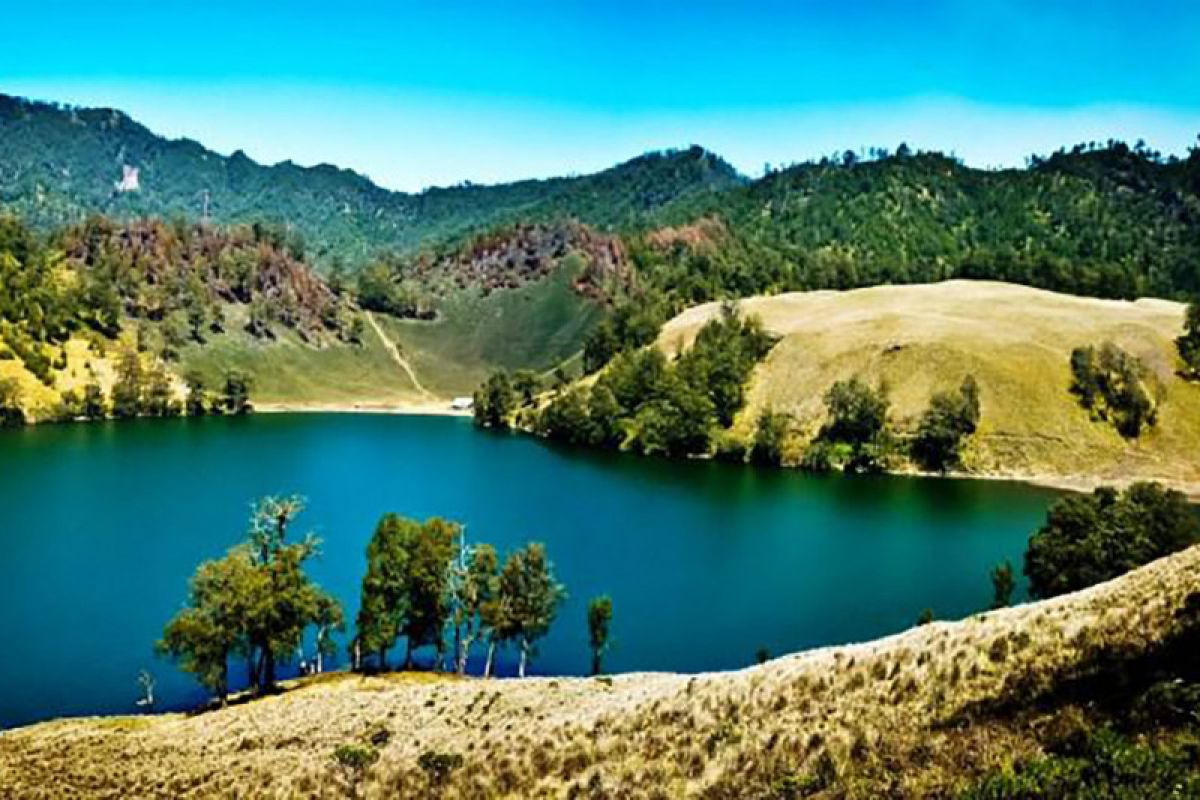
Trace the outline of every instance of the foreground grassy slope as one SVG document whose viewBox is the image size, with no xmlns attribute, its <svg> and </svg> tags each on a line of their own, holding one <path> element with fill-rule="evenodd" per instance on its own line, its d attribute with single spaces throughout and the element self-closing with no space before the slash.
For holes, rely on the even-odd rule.
<svg viewBox="0 0 1200 800">
<path fill-rule="evenodd" d="M 0 734 L 0 795 L 18 797 L 85 796 L 108 797 L 345 797 L 347 788 L 330 755 L 341 744 L 376 740 L 381 753 L 362 786 L 367 797 L 799 797 L 801 786 L 823 796 L 952 796 L 981 774 L 1039 754 L 1045 728 L 1069 713 L 1064 687 L 1113 663 L 1134 663 L 1184 632 L 1200 586 L 1200 548 L 1192 548 L 1116 579 L 1072 595 L 946 623 L 933 623 L 879 641 L 796 654 L 737 672 L 693 675 L 635 674 L 601 680 L 572 678 L 489 681 L 410 675 L 370 678 L 336 674 L 294 685 L 286 694 L 202 714 L 62 720 Z M 465 763 L 436 788 L 418 762 L 426 752 L 461 755 Z"/>
<path fill-rule="evenodd" d="M 1149 298 L 1131 302 L 1083 298 L 1008 284 L 970 281 L 950 281 L 934 284 L 788 294 L 743 300 L 740 307 L 761 317 L 768 329 L 784 337 L 756 371 L 747 405 L 736 426 L 747 437 L 759 413 L 767 407 L 792 412 L 806 433 L 814 433 L 824 419 L 823 396 L 833 382 L 859 374 L 871 382 L 886 381 L 892 402 L 891 421 L 902 431 L 911 431 L 933 392 L 956 388 L 967 374 L 974 374 L 981 388 L 982 419 L 964 457 L 966 471 L 982 474 L 1028 477 L 1069 485 L 1154 478 L 1200 493 L 1200 385 L 1186 383 L 1176 375 L 1177 359 L 1173 340 L 1182 331 L 1183 305 Z M 1123 439 L 1111 425 L 1092 421 L 1069 392 L 1071 349 L 1111 340 L 1140 358 L 1155 375 L 1163 390 L 1157 426 L 1134 441 Z M 659 342 L 671 352 L 686 344 L 718 308 L 712 304 L 692 308 L 665 325 Z"/>
</svg>

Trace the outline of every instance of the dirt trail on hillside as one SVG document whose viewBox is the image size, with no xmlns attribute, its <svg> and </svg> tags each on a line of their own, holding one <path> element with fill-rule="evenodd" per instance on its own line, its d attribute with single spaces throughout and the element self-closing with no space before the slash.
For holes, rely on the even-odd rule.
<svg viewBox="0 0 1200 800">
<path fill-rule="evenodd" d="M 416 375 L 415 371 L 401 353 L 398 347 L 385 333 L 373 316 L 368 310 L 365 315 L 370 325 L 395 362 L 405 373 L 418 392 L 426 398 L 432 400 L 438 400 L 436 396 L 422 385 Z"/>
</svg>

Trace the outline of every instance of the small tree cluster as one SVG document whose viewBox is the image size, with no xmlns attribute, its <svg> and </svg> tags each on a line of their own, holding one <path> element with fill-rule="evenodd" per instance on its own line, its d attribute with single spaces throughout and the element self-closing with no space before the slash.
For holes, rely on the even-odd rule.
<svg viewBox="0 0 1200 800">
<path fill-rule="evenodd" d="M 363 582 L 354 646 L 358 659 L 373 657 L 379 670 L 387 669 L 387 653 L 403 638 L 406 644 L 405 668 L 411 668 L 415 649 L 433 647 L 436 667 L 443 667 L 448 646 L 447 633 L 453 636 L 455 670 L 463 675 L 474 643 L 487 641 L 484 675 L 490 675 L 496 648 L 512 642 L 520 648 L 519 673 L 523 676 L 536 641 L 548 631 L 566 594 L 555 579 L 543 545 L 533 543 L 510 554 L 501 566 L 494 548 L 486 544 L 466 546 L 461 526 L 436 517 L 422 523 L 390 513 L 382 518 L 367 548 L 368 567 Z"/>
<path fill-rule="evenodd" d="M 0 379 L 0 427 L 16 426 L 24 424 L 26 420 L 25 413 L 21 404 L 22 395 L 19 383 L 13 378 Z"/>
<path fill-rule="evenodd" d="M 315 585 L 304 572 L 304 565 L 317 551 L 319 541 L 311 534 L 296 542 L 288 541 L 289 526 L 304 507 L 300 498 L 266 497 L 254 506 L 246 541 L 230 550 L 225 557 L 201 564 L 191 579 L 188 605 L 167 624 L 157 649 L 175 659 L 223 702 L 228 692 L 228 664 L 231 657 L 244 657 L 252 689 L 259 694 L 274 688 L 278 664 L 289 660 L 303 644 L 306 631 L 316 626 L 318 643 L 328 651 L 328 632 L 342 628 L 342 612 L 338 602 Z"/>
<path fill-rule="evenodd" d="M 892 449 L 892 439 L 888 426 L 888 415 L 890 403 L 885 386 L 872 387 L 855 375 L 847 380 L 835 382 L 825 395 L 826 422 L 804 456 L 804 467 L 816 470 L 840 469 L 853 472 L 877 471 L 886 468 Z"/>
<path fill-rule="evenodd" d="M 943 472 L 959 464 L 963 440 L 975 432 L 980 416 L 979 388 L 973 376 L 966 376 L 957 393 L 941 392 L 934 394 L 927 409 L 922 415 L 911 449 L 914 459 L 925 469 Z"/>
<path fill-rule="evenodd" d="M 1071 390 L 1078 398 L 1081 405 L 1090 412 L 1094 419 L 1109 420 L 1124 437 L 1138 437 L 1144 427 L 1154 426 L 1156 418 L 1156 402 L 1147 386 L 1148 372 L 1140 360 L 1111 342 L 1105 342 L 1099 349 L 1089 346 L 1076 348 L 1072 353 L 1070 362 L 1073 380 Z"/>
<path fill-rule="evenodd" d="M 656 346 L 619 353 L 590 389 L 578 388 L 564 392 L 541 412 L 536 428 L 540 434 L 571 443 L 623 448 L 641 453 L 675 456 L 709 453 L 714 429 L 729 427 L 744 404 L 746 384 L 755 365 L 766 355 L 775 342 L 756 318 L 742 319 L 734 305 L 725 305 L 720 316 L 702 326 L 690 348 L 671 363 Z"/>
<path fill-rule="evenodd" d="M 500 370 L 491 374 L 480 388 L 473 395 L 473 412 L 475 424 L 481 427 L 500 429 L 507 429 L 510 425 L 511 417 L 517 407 L 517 396 L 507 372 Z"/>
<path fill-rule="evenodd" d="M 1024 571 L 1029 581 L 1030 593 L 1036 598 L 1045 598 L 1078 590 L 1115 577 L 1158 558 L 1180 550 L 1200 540 L 1200 521 L 1182 494 L 1153 483 L 1136 483 L 1121 493 L 1105 486 L 1088 495 L 1069 495 L 1056 502 L 1048 512 L 1046 521 L 1030 539 L 1025 557 Z"/>
</svg>

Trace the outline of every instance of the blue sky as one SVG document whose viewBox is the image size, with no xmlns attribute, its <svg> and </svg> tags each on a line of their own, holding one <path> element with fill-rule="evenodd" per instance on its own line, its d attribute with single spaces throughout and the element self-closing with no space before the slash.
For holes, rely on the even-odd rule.
<svg viewBox="0 0 1200 800">
<path fill-rule="evenodd" d="M 5 10 L 0 36 L 0 91 L 81 104 L 118 106 L 162 134 L 192 137 L 224 153 L 240 148 L 261 161 L 331 162 L 363 172 L 384 185 L 408 190 L 469 179 L 479 182 L 592 171 L 652 148 L 701 144 L 722 153 L 747 173 L 839 150 L 900 142 L 952 151 L 979 166 L 1021 163 L 1025 155 L 1085 139 L 1140 138 L 1167 152 L 1183 152 L 1200 134 L 1200 2 L 951 2 L 630 2 L 373 2 L 93 2 L 32 3 Z"/>
</svg>

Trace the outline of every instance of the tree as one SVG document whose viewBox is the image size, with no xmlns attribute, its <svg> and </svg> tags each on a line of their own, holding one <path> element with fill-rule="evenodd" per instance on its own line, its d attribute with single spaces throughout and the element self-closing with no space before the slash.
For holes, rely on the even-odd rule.
<svg viewBox="0 0 1200 800">
<path fill-rule="evenodd" d="M 249 558 L 256 577 L 243 620 L 252 687 L 260 694 L 273 689 L 276 678 L 276 665 L 296 652 L 302 643 L 305 630 L 311 625 L 327 624 L 330 618 L 341 614 L 340 607 L 335 614 L 329 609 L 336 601 L 317 587 L 303 572 L 304 563 L 318 552 L 319 540 L 310 533 L 297 542 L 288 541 L 289 528 L 294 519 L 304 508 L 303 498 L 267 496 L 253 506 L 247 543 Z"/>
<path fill-rule="evenodd" d="M 143 370 L 140 358 L 135 350 L 126 350 L 119 359 L 116 372 L 116 377 L 112 390 L 112 414 L 118 418 L 128 418 L 137 416 L 143 413 Z"/>
<path fill-rule="evenodd" d="M 473 406 L 475 423 L 480 426 L 501 429 L 508 429 L 509 419 L 516 406 L 516 397 L 508 374 L 501 370 L 492 373 L 481 388 L 475 392 Z"/>
<path fill-rule="evenodd" d="M 1084 588 L 1115 577 L 1158 558 L 1180 550 L 1200 540 L 1200 522 L 1182 494 L 1153 483 L 1135 483 L 1122 493 L 1108 487 L 1099 488 L 1090 495 L 1069 495 L 1056 502 L 1048 511 L 1046 521 L 1030 539 L 1025 556 L 1024 572 L 1028 579 L 1030 594 L 1036 598 L 1050 597 Z"/>
<path fill-rule="evenodd" d="M 1011 600 L 1015 585 L 1014 571 L 1010 562 L 1006 560 L 994 568 L 990 574 L 993 587 L 993 594 L 992 609 L 1004 608 L 1011 604 Z"/>
<path fill-rule="evenodd" d="M 1156 404 L 1147 385 L 1149 373 L 1141 361 L 1111 342 L 1105 342 L 1098 350 L 1091 346 L 1076 348 L 1072 353 L 1070 361 L 1073 379 L 1071 390 L 1079 399 L 1081 405 L 1091 412 L 1093 419 L 1110 420 L 1121 435 L 1131 438 L 1137 437 L 1145 426 L 1154 426 L 1156 419 Z"/>
<path fill-rule="evenodd" d="M 220 405 L 227 414 L 242 415 L 250 413 L 253 409 L 250 399 L 251 381 L 245 374 L 237 371 L 231 371 L 226 373 Z"/>
<path fill-rule="evenodd" d="M 489 633 L 485 620 L 484 609 L 492 602 L 498 591 L 499 560 L 495 550 L 490 544 L 482 544 L 467 549 L 464 544 L 461 551 L 464 555 L 461 560 L 456 582 L 457 590 L 455 594 L 454 623 L 456 634 L 456 673 L 464 676 L 471 647 L 478 640 Z"/>
<path fill-rule="evenodd" d="M 589 634 L 589 643 L 592 655 L 591 675 L 597 675 L 601 673 L 602 659 L 609 646 L 610 628 L 612 616 L 612 599 L 606 595 L 591 599 L 587 608 L 587 618 Z"/>
<path fill-rule="evenodd" d="M 912 454 L 919 464 L 926 469 L 943 472 L 957 465 L 960 461 L 962 440 L 975 432 L 980 418 L 980 404 L 978 387 L 973 377 L 968 374 L 957 393 L 941 392 L 934 394 L 929 407 L 922 415 L 912 447 Z"/>
<path fill-rule="evenodd" d="M 847 380 L 835 382 L 825 395 L 826 421 L 813 444 L 805 455 L 805 466 L 811 469 L 819 469 L 837 467 L 855 472 L 874 471 L 884 468 L 891 452 L 891 438 L 887 425 L 889 402 L 885 386 L 874 389 L 855 376 Z"/>
<path fill-rule="evenodd" d="M 756 425 L 754 442 L 751 451 L 751 460 L 759 464 L 777 466 L 782 464 L 784 457 L 784 449 L 793 425 L 793 417 L 785 412 L 777 412 L 769 408 L 761 412 Z"/>
<path fill-rule="evenodd" d="M 520 405 L 524 407 L 533 405 L 538 394 L 541 390 L 541 380 L 535 371 L 524 369 L 514 373 L 511 383 L 513 391 Z"/>
<path fill-rule="evenodd" d="M 515 641 L 519 649 L 518 677 L 524 677 L 529 659 L 533 654 L 535 642 L 547 633 L 565 596 L 564 587 L 554 579 L 552 567 L 546 556 L 544 544 L 532 543 L 508 556 L 499 576 L 499 600 L 507 611 L 500 619 L 500 627 L 497 632 L 500 641 Z"/>
<path fill-rule="evenodd" d="M 25 423 L 26 419 L 24 411 L 21 405 L 21 387 L 15 378 L 2 378 L 0 382 L 0 427 L 5 427 L 21 425 Z"/>
<path fill-rule="evenodd" d="M 84 388 L 82 403 L 82 416 L 89 420 L 98 420 L 103 419 L 107 416 L 105 395 L 102 388 L 96 382 L 90 382 Z"/>
<path fill-rule="evenodd" d="M 146 372 L 143 394 L 143 413 L 152 416 L 164 417 L 177 415 L 180 410 L 179 403 L 175 400 L 173 388 L 169 376 L 161 366 L 157 366 Z"/>
<path fill-rule="evenodd" d="M 414 521 L 389 513 L 381 518 L 367 547 L 367 569 L 362 581 L 360 605 L 356 622 L 355 646 L 362 652 L 377 654 L 379 670 L 387 670 L 387 653 L 397 642 L 406 613 L 408 597 L 406 580 L 410 547 L 407 542 L 413 535 Z"/>
<path fill-rule="evenodd" d="M 202 416 L 208 413 L 209 403 L 207 388 L 204 378 L 199 372 L 190 371 L 185 378 L 187 393 L 184 406 L 185 412 L 188 416 Z"/>
<path fill-rule="evenodd" d="M 1193 299 L 1188 305 L 1185 313 L 1184 328 L 1184 333 L 1176 339 L 1176 345 L 1184 366 L 1183 372 L 1185 376 L 1193 380 L 1200 379 L 1200 299 Z"/>
<path fill-rule="evenodd" d="M 249 645 L 246 630 L 251 603 L 263 596 L 261 576 L 255 572 L 247 545 L 242 545 L 233 549 L 223 558 L 205 562 L 198 567 L 190 582 L 189 604 L 165 626 L 163 637 L 157 645 L 158 651 L 175 659 L 185 671 L 190 672 L 224 704 L 228 693 L 228 660 L 236 652 L 247 653 Z"/>
<path fill-rule="evenodd" d="M 445 651 L 444 631 L 451 618 L 450 597 L 450 565 L 457 552 L 459 538 L 462 532 L 461 525 L 435 517 L 418 526 L 407 540 L 408 552 L 404 581 L 407 598 L 401 633 L 407 640 L 406 668 L 411 668 L 413 651 L 423 646 L 432 645 L 436 652 L 436 665 L 442 665 Z"/>
</svg>

